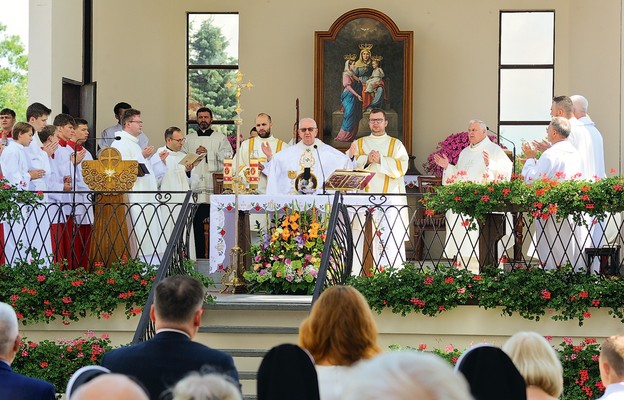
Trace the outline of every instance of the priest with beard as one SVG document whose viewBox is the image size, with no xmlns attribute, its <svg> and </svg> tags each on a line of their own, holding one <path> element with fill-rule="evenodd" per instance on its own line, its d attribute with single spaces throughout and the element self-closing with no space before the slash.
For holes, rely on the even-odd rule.
<svg viewBox="0 0 624 400">
<path fill-rule="evenodd" d="M 207 154 L 205 158 L 200 159 L 194 168 L 190 178 L 191 189 L 198 194 L 198 207 L 193 220 L 193 227 L 196 246 L 196 253 L 205 258 L 206 250 L 204 239 L 204 221 L 208 219 L 210 214 L 209 194 L 213 192 L 213 174 L 223 172 L 223 160 L 232 154 L 232 148 L 227 138 L 223 133 L 213 130 L 211 126 L 213 114 L 209 107 L 201 107 L 196 111 L 197 129 L 188 132 L 182 148 L 185 153 Z"/>
<path fill-rule="evenodd" d="M 267 113 L 260 113 L 256 118 L 256 129 L 259 136 L 253 137 L 241 143 L 239 152 L 237 151 L 237 161 L 238 172 L 244 182 L 247 182 L 246 174 L 249 168 L 251 158 L 259 161 L 259 168 L 260 173 L 257 191 L 261 194 L 266 192 L 268 171 L 270 171 L 269 166 L 273 157 L 278 153 L 290 145 L 271 135 L 272 119 Z"/>
<path fill-rule="evenodd" d="M 290 147 L 275 155 L 269 165 L 268 181 L 265 193 L 275 195 L 283 195 L 296 192 L 302 194 L 323 193 L 323 185 L 326 179 L 337 169 L 353 169 L 353 162 L 343 153 L 317 139 L 318 131 L 316 122 L 311 118 L 303 118 L 299 123 L 298 134 L 301 140 L 295 145 Z M 288 177 L 288 171 L 296 171 L 297 176 L 294 180 Z"/>
</svg>

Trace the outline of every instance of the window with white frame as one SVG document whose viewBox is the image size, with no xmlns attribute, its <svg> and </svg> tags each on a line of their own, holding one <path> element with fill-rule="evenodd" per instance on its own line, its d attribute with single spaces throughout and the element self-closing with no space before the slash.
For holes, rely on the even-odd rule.
<svg viewBox="0 0 624 400">
<path fill-rule="evenodd" d="M 227 134 L 233 135 L 235 130 L 234 119 L 236 115 L 236 104 L 235 89 L 226 87 L 228 81 L 234 82 L 239 68 L 238 42 L 239 36 L 239 13 L 187 13 L 187 127 L 193 129 L 196 125 L 196 110 L 202 107 L 209 107 L 213 112 L 213 120 L 214 129 L 218 129 Z"/>
<path fill-rule="evenodd" d="M 555 15 L 554 11 L 500 11 L 499 94 L 499 104 L 498 129 L 501 136 L 513 142 L 520 153 L 521 142 L 544 139 L 546 135 L 545 130 L 550 120 L 550 110 L 554 87 L 554 41 Z M 510 144 L 501 139 L 501 143 L 510 148 Z"/>
</svg>

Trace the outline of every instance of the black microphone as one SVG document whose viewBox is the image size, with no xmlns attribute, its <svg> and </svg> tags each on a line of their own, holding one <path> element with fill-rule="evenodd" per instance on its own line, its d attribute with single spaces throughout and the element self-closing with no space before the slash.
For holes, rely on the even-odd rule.
<svg viewBox="0 0 624 400">
<path fill-rule="evenodd" d="M 316 150 L 319 161 L 319 165 L 321 169 L 322 175 L 323 176 L 322 183 L 323 194 L 326 194 L 325 175 L 319 150 L 317 145 L 315 144 L 313 145 L 314 149 Z"/>
<path fill-rule="evenodd" d="M 496 132 L 492 130 L 488 127 L 486 125 L 486 129 L 490 132 L 496 135 L 497 135 L 498 141 L 499 146 L 500 144 L 500 139 L 502 139 L 506 141 L 512 145 L 513 153 L 512 175 L 512 176 L 516 174 L 516 147 L 515 143 L 507 138 L 506 138 L 499 133 Z"/>
</svg>

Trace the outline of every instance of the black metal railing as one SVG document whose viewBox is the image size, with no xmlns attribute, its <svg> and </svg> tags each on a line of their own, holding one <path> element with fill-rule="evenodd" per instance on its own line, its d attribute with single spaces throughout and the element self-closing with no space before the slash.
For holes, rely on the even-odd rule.
<svg viewBox="0 0 624 400">
<path fill-rule="evenodd" d="M 465 268 L 477 273 L 493 268 L 556 268 L 568 264 L 578 272 L 590 272 L 611 275 L 620 274 L 623 266 L 620 249 L 624 240 L 624 225 L 622 221 L 622 213 L 610 214 L 602 221 L 595 221 L 589 218 L 577 222 L 566 216 L 556 216 L 562 218 L 536 219 L 530 214 L 514 209 L 507 212 L 491 213 L 482 221 L 472 221 L 468 218 L 449 213 L 427 215 L 420 201 L 424 195 L 410 193 L 397 195 L 362 194 L 336 195 L 329 222 L 328 235 L 315 292 L 314 300 L 326 286 L 336 283 L 331 274 L 332 260 L 340 259 L 340 255 L 327 254 L 327 250 L 333 251 L 336 243 L 352 243 L 353 248 L 352 271 L 354 275 L 371 275 L 389 267 L 398 268 L 406 266 L 423 270 L 433 270 L 439 266 Z"/>
<path fill-rule="evenodd" d="M 189 238 L 191 233 L 189 227 L 191 227 L 196 207 L 195 203 L 190 201 L 192 193 L 189 191 L 186 195 L 171 235 L 169 243 L 164 253 L 153 283 L 132 341 L 132 344 L 147 340 L 155 335 L 155 327 L 153 322 L 150 318 L 150 310 L 153 303 L 154 295 L 154 291 L 157 284 L 168 276 L 175 275 L 185 274 L 186 270 L 183 264 L 185 260 L 188 260 L 189 250 Z"/>
<path fill-rule="evenodd" d="M 312 305 L 318 298 L 325 287 L 342 284 L 345 284 L 351 273 L 353 258 L 353 240 L 349 214 L 343 202 L 343 195 L 340 193 L 336 193 L 333 202 L 327 232 L 326 239 L 322 253 L 321 264 L 318 272 L 312 300 Z"/>
</svg>

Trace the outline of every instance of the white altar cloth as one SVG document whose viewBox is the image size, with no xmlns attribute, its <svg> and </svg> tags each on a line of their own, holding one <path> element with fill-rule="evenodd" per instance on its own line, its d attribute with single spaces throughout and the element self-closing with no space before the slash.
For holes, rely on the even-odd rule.
<svg viewBox="0 0 624 400">
<path fill-rule="evenodd" d="M 235 196 L 231 194 L 227 195 L 211 195 L 210 200 L 210 248 L 209 252 L 210 272 L 222 270 L 229 266 L 229 252 L 235 243 Z M 239 210 L 256 214 L 291 209 L 294 204 L 295 209 L 306 210 L 314 206 L 323 212 L 330 207 L 333 201 L 334 193 L 325 195 L 239 195 Z"/>
</svg>

